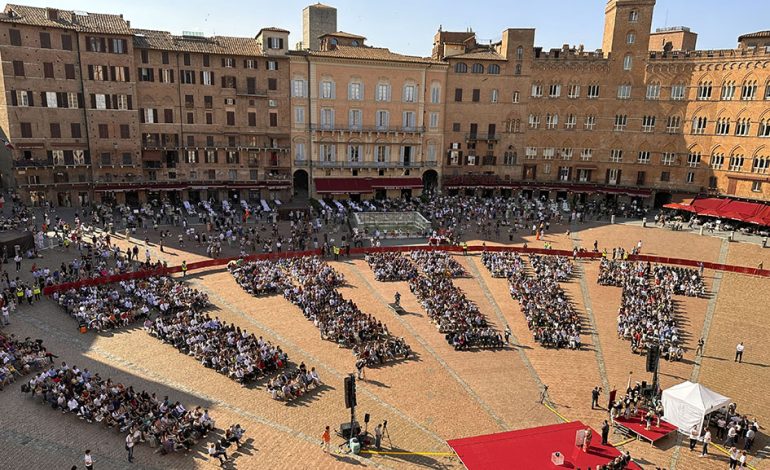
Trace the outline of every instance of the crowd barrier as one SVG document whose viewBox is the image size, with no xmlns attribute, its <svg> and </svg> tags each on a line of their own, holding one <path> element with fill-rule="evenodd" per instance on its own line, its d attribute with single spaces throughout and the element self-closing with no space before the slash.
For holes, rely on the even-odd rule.
<svg viewBox="0 0 770 470">
<path fill-rule="evenodd" d="M 82 287 L 114 283 L 128 280 L 145 278 L 172 274 L 182 272 L 182 266 L 178 265 L 95 278 L 44 287 L 43 293 L 47 296 L 57 292 Z M 677 258 L 639 254 L 629 255 L 628 260 L 698 268 L 702 265 L 706 269 L 756 276 L 770 277 L 770 270 Z M 465 251 L 465 247 L 452 245 L 434 246 L 363 247 L 350 249 L 350 255 L 364 255 L 368 253 L 399 252 L 407 252 L 417 250 L 442 251 L 461 253 Z M 524 247 L 496 246 L 472 245 L 467 247 L 467 252 L 479 252 L 483 251 L 500 252 L 514 252 L 525 254 L 557 255 L 572 257 L 573 251 L 565 250 Z M 242 258 L 247 261 L 258 260 L 266 260 L 318 255 L 322 255 L 322 249 L 296 252 L 284 252 L 252 255 Z M 229 262 L 241 259 L 240 257 L 212 259 L 188 264 L 186 270 L 191 271 L 207 268 L 227 265 Z M 602 258 L 602 253 L 587 251 L 579 251 L 577 257 L 583 259 L 598 259 Z"/>
</svg>

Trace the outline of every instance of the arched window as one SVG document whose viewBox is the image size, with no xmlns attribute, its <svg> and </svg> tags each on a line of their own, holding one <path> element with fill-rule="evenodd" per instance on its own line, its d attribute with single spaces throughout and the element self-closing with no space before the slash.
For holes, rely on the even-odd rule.
<svg viewBox="0 0 770 470">
<path fill-rule="evenodd" d="M 458 62 L 455 66 L 455 73 L 467 73 L 467 66 L 466 64 L 462 62 Z"/>
<path fill-rule="evenodd" d="M 635 33 L 633 32 L 628 32 L 626 36 L 626 44 L 628 44 L 630 45 L 635 43 Z"/>
<path fill-rule="evenodd" d="M 639 14 L 637 10 L 631 10 L 629 13 L 629 22 L 633 23 L 637 22 L 639 18 Z"/>
<path fill-rule="evenodd" d="M 516 64 L 515 67 L 515 75 L 520 75 L 521 73 L 521 64 Z"/>
<path fill-rule="evenodd" d="M 484 67 L 482 64 L 478 63 L 474 63 L 472 66 L 472 73 L 479 74 L 484 73 Z"/>
<path fill-rule="evenodd" d="M 522 60 L 524 51 L 522 46 L 519 46 L 516 51 L 516 59 L 518 60 Z"/>
<path fill-rule="evenodd" d="M 624 57 L 623 64 L 623 69 L 627 71 L 632 69 L 632 62 L 633 60 L 631 55 L 629 54 Z"/>
<path fill-rule="evenodd" d="M 492 64 L 488 66 L 488 70 L 487 70 L 489 74 L 499 74 L 500 72 L 500 66 L 497 64 Z"/>
</svg>

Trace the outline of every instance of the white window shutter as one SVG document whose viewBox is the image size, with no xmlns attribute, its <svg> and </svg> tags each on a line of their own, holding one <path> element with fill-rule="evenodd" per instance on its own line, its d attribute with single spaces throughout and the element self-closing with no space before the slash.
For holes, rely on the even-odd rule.
<svg viewBox="0 0 770 470">
<path fill-rule="evenodd" d="M 336 86 L 335 82 L 332 81 L 331 84 L 331 97 L 332 99 L 336 99 Z"/>
</svg>

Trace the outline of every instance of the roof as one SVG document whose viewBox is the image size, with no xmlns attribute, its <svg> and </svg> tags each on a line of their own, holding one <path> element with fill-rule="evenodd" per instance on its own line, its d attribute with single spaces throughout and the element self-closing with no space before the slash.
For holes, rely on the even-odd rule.
<svg viewBox="0 0 770 470">
<path fill-rule="evenodd" d="M 740 36 L 739 35 L 738 42 L 742 42 L 744 39 L 765 38 L 770 38 L 770 30 L 764 30 L 766 31 L 761 31 L 752 33 L 748 33 Z"/>
<path fill-rule="evenodd" d="M 58 13 L 58 20 L 49 20 L 48 13 L 49 9 L 29 6 L 8 4 L 0 17 L 0 22 L 8 22 L 35 26 L 66 29 L 82 32 L 88 32 L 131 35 L 131 31 L 126 21 L 119 15 L 68 11 L 55 9 Z"/>
<path fill-rule="evenodd" d="M 404 55 L 392 52 L 386 48 L 380 48 L 364 46 L 355 47 L 351 46 L 337 45 L 334 50 L 324 51 L 309 51 L 309 55 L 316 57 L 343 58 L 350 59 L 357 59 L 379 61 L 405 62 L 414 63 L 437 64 L 444 64 L 446 63 L 435 59 Z"/>
<path fill-rule="evenodd" d="M 321 38 L 329 36 L 330 36 L 346 38 L 353 39 L 366 39 L 366 37 L 342 31 L 337 31 L 339 32 L 327 33 L 320 36 L 318 37 Z"/>
<path fill-rule="evenodd" d="M 305 8 L 315 7 L 316 8 L 337 9 L 335 8 L 318 2 L 318 3 L 310 5 L 309 5 L 306 7 Z"/>
<path fill-rule="evenodd" d="M 264 55 L 257 39 L 251 38 L 220 36 L 206 37 L 195 37 L 177 36 L 165 31 L 137 29 L 132 28 L 134 47 L 141 49 L 150 49 L 170 51 L 201 53 L 229 55 L 254 56 Z"/>
<path fill-rule="evenodd" d="M 506 59 L 495 51 L 487 50 L 481 50 L 455 55 L 447 57 L 453 59 L 459 59 L 482 60 L 496 60 L 505 61 Z"/>
<path fill-rule="evenodd" d="M 601 444 L 598 434 L 594 429 L 589 452 L 581 452 L 576 445 L 576 433 L 587 428 L 581 421 L 565 423 L 451 440 L 446 443 L 453 449 L 468 470 L 484 470 L 493 468 L 504 470 L 522 469 L 597 468 L 622 454 L 615 447 Z M 562 466 L 555 465 L 552 461 L 553 452 L 558 452 L 565 458 Z M 640 470 L 632 461 L 626 468 L 632 470 Z"/>
<path fill-rule="evenodd" d="M 443 42 L 448 43 L 454 43 L 461 44 L 471 38 L 475 36 L 475 32 L 460 32 L 440 31 L 440 37 Z"/>
<path fill-rule="evenodd" d="M 257 35 L 261 34 L 263 31 L 267 31 L 285 33 L 290 33 L 290 31 L 288 30 L 276 27 L 265 27 L 261 29 L 260 29 Z"/>
</svg>

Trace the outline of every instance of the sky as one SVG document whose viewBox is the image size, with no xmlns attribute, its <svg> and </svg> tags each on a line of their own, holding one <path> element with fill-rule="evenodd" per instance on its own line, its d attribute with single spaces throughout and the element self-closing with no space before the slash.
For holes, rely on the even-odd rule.
<svg viewBox="0 0 770 470">
<path fill-rule="evenodd" d="M 574 45 L 584 44 L 587 51 L 601 48 L 605 0 L 486 0 L 482 2 L 450 0 L 390 0 L 386 2 L 367 0 L 328 0 L 322 3 L 338 8 L 338 29 L 366 36 L 368 45 L 385 47 L 400 53 L 423 56 L 430 55 L 433 37 L 439 26 L 445 30 L 464 31 L 471 27 L 480 42 L 497 41 L 505 28 L 536 28 L 535 45 L 545 49 L 558 48 L 567 43 Z M 132 27 L 165 30 L 177 35 L 185 31 L 202 32 L 207 35 L 222 35 L 252 37 L 263 27 L 276 26 L 292 31 L 289 42 L 292 46 L 301 40 L 301 11 L 311 2 L 292 0 L 130 0 L 14 0 L 13 3 L 99 13 L 122 13 Z M 770 0 L 739 0 L 734 4 L 720 0 L 657 0 L 652 29 L 667 26 L 687 26 L 698 35 L 697 49 L 726 49 L 735 47 L 740 34 L 770 29 Z"/>
</svg>

